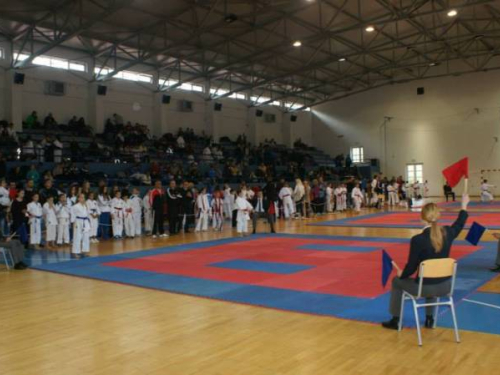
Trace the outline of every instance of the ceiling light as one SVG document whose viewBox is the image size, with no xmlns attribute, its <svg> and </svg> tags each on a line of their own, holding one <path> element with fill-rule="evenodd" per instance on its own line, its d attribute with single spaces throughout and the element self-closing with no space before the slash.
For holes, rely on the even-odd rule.
<svg viewBox="0 0 500 375">
<path fill-rule="evenodd" d="M 373 32 L 375 29 L 375 27 L 370 25 L 368 26 L 367 26 L 365 30 L 368 32 Z"/>
<path fill-rule="evenodd" d="M 457 16 L 458 13 L 457 10 L 453 9 L 449 11 L 448 10 L 447 16 L 449 17 L 453 17 Z"/>
<path fill-rule="evenodd" d="M 294 42 L 293 45 L 295 47 L 300 47 L 302 44 L 300 40 L 298 40 Z"/>
<path fill-rule="evenodd" d="M 339 58 L 338 60 L 339 62 L 343 62 L 346 61 L 346 58 Z"/>
</svg>

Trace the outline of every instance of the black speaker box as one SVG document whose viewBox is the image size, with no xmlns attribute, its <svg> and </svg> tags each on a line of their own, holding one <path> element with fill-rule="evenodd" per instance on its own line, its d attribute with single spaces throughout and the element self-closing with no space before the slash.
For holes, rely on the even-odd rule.
<svg viewBox="0 0 500 375">
<path fill-rule="evenodd" d="M 256 110 L 256 116 L 258 117 L 262 117 L 263 115 L 263 111 L 261 110 Z"/>
<path fill-rule="evenodd" d="M 417 95 L 424 95 L 425 91 L 424 87 L 418 87 L 417 90 Z"/>
<path fill-rule="evenodd" d="M 222 103 L 215 103 L 214 106 L 214 110 L 217 111 L 221 111 L 222 109 Z"/>
<path fill-rule="evenodd" d="M 170 104 L 171 100 L 171 96 L 169 95 L 163 95 L 162 98 L 162 103 L 165 104 Z"/>
<path fill-rule="evenodd" d="M 291 115 L 290 119 L 292 123 L 293 122 L 296 122 L 297 120 L 297 116 L 295 115 Z"/>
<path fill-rule="evenodd" d="M 16 72 L 14 74 L 14 83 L 17 84 L 22 85 L 24 84 L 25 74 Z"/>
<path fill-rule="evenodd" d="M 98 85 L 97 89 L 97 93 L 98 95 L 105 96 L 107 92 L 107 86 L 102 85 Z"/>
</svg>

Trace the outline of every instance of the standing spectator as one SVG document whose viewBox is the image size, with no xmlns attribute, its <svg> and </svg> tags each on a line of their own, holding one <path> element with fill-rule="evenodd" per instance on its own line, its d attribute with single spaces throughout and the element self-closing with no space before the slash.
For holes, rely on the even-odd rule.
<svg viewBox="0 0 500 375">
<path fill-rule="evenodd" d="M 63 144 L 61 140 L 60 136 L 56 136 L 55 141 L 54 139 L 53 144 L 54 152 L 53 150 L 54 162 L 57 163 L 61 163 L 62 159 L 63 149 Z"/>
<path fill-rule="evenodd" d="M 153 238 L 160 237 L 169 237 L 164 232 L 164 215 L 165 195 L 164 191 L 162 187 L 161 181 L 155 181 L 155 187 L 150 193 L 150 199 L 151 205 L 153 212 L 153 228 L 152 232 Z"/>
<path fill-rule="evenodd" d="M 37 111 L 33 111 L 26 119 L 25 124 L 27 129 L 32 129 L 38 126 L 39 126 Z"/>
</svg>

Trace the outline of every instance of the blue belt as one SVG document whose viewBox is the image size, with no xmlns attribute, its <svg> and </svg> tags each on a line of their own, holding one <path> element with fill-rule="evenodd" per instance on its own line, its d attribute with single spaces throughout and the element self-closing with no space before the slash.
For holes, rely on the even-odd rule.
<svg viewBox="0 0 500 375">
<path fill-rule="evenodd" d="M 86 220 L 90 221 L 90 218 L 88 217 L 78 217 L 78 216 L 75 218 L 82 220 Z"/>
</svg>

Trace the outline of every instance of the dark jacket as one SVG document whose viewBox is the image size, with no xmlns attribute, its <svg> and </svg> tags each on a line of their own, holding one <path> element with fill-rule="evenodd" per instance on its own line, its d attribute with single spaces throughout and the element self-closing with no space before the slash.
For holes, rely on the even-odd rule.
<svg viewBox="0 0 500 375">
<path fill-rule="evenodd" d="M 430 228 L 426 228 L 421 234 L 415 236 L 411 239 L 409 259 L 401 275 L 401 279 L 404 279 L 408 278 L 417 271 L 421 262 L 430 259 L 437 259 L 448 258 L 450 255 L 450 250 L 453 242 L 463 229 L 468 217 L 468 212 L 461 210 L 455 222 L 450 226 L 443 227 L 445 231 L 443 246 L 442 250 L 440 252 L 436 252 L 432 245 L 430 235 Z M 424 280 L 424 284 L 434 284 L 442 282 L 442 278 L 437 279 L 428 279 Z"/>
</svg>

